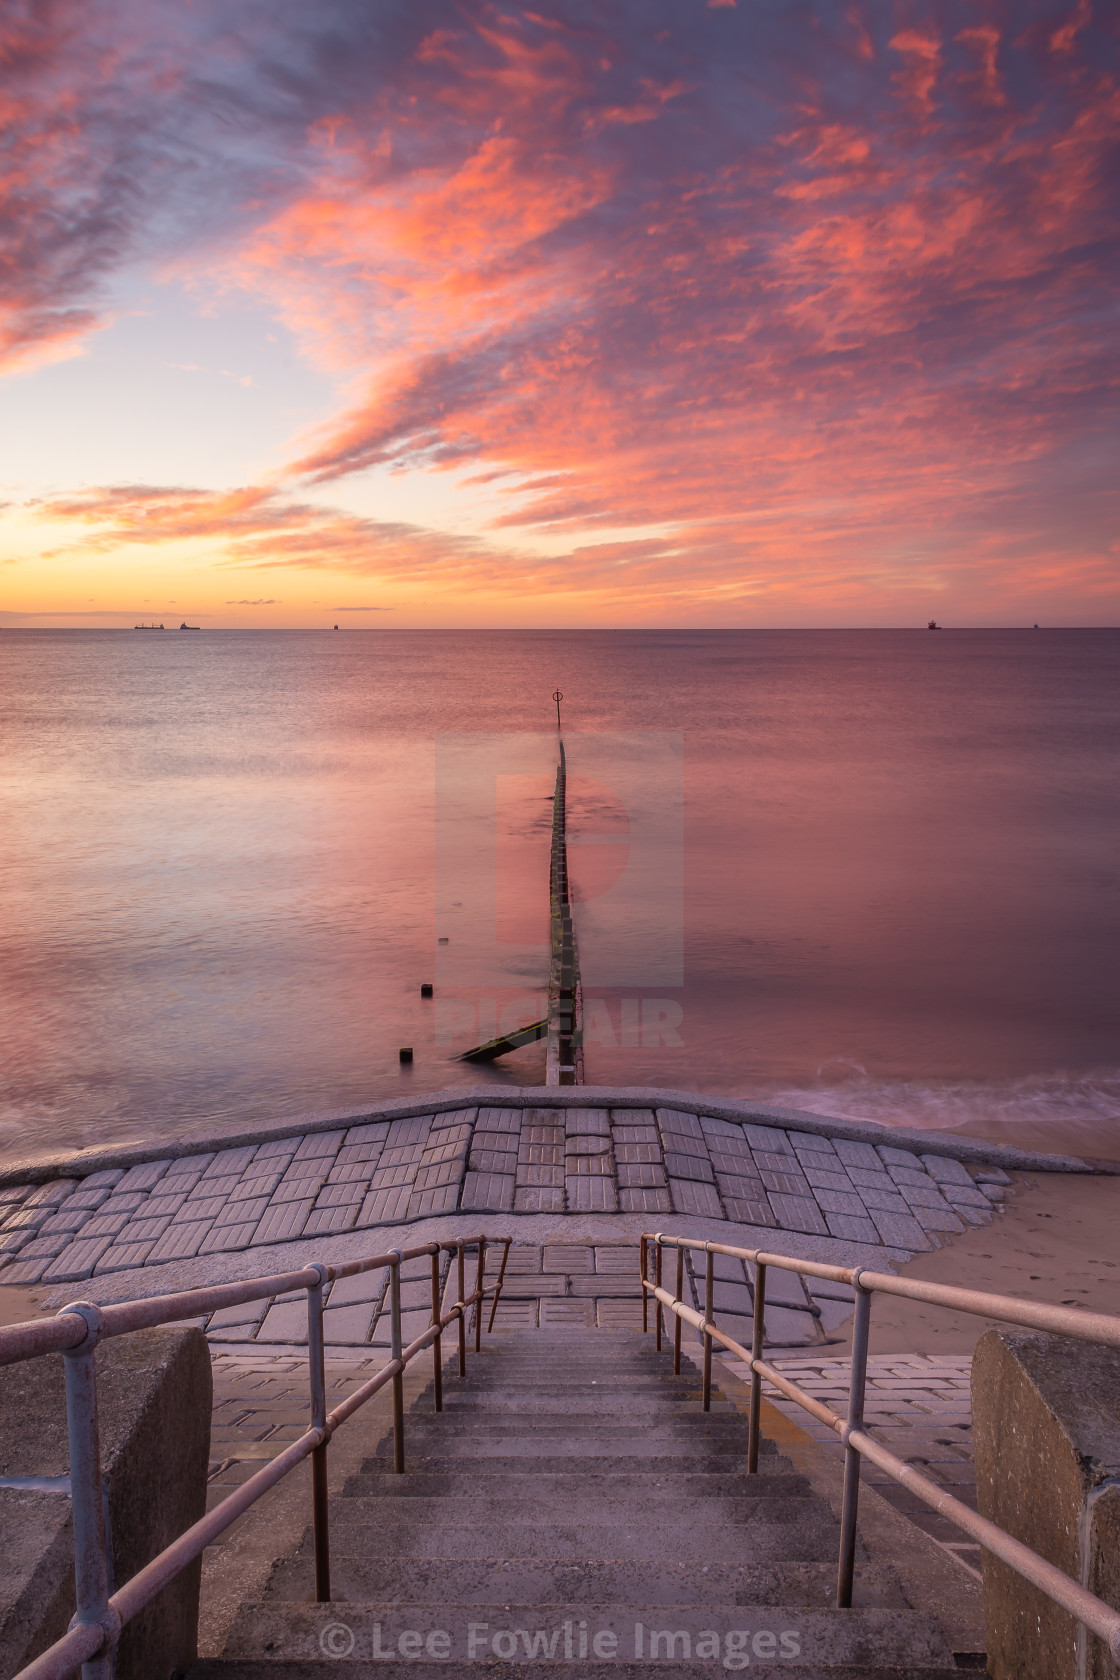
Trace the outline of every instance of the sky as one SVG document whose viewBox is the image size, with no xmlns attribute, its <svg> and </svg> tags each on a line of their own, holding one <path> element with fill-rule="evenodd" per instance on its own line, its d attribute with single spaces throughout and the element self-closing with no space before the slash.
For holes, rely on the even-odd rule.
<svg viewBox="0 0 1120 1680">
<path fill-rule="evenodd" d="M 541 7 L 444 0 L 9 0 L 0 17 L 0 627 L 112 626 L 187 620 L 205 627 L 850 626 L 1120 624 L 1117 275 L 1120 250 L 1120 11 L 1100 0 L 566 0 Z"/>
</svg>

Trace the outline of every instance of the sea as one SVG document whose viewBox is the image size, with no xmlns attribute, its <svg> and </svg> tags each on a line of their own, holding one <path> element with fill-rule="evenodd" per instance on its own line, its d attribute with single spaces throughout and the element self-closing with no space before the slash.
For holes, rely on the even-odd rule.
<svg viewBox="0 0 1120 1680">
<path fill-rule="evenodd" d="M 464 1086 L 494 1104 L 507 1086 L 544 1082 L 544 1046 L 533 1043 L 486 1065 L 461 1061 L 464 1050 L 543 1016 L 548 970 L 548 859 L 559 739 L 567 758 L 569 853 L 585 1004 L 587 1083 L 730 1095 L 820 1112 L 1120 1159 L 1120 631 L 396 631 L 0 631 L 0 1158 L 6 1161 L 95 1144 L 192 1138 L 322 1110 Z"/>
</svg>

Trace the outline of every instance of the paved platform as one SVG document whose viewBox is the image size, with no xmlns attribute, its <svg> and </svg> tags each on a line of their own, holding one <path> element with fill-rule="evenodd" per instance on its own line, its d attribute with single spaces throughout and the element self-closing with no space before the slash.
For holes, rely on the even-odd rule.
<svg viewBox="0 0 1120 1680">
<path fill-rule="evenodd" d="M 542 1216 L 560 1230 L 571 1216 L 628 1216 L 626 1227 L 723 1223 L 793 1253 L 805 1252 L 805 1239 L 833 1239 L 860 1251 L 878 1248 L 899 1256 L 930 1250 L 971 1224 L 987 1222 L 1012 1183 L 999 1158 L 1023 1155 L 972 1140 L 940 1138 L 696 1098 L 688 1106 L 643 1106 L 628 1092 L 607 1106 L 588 1100 L 536 1102 L 467 1107 L 434 1096 L 428 1114 L 373 1113 L 342 1126 L 318 1120 L 283 1135 L 209 1149 L 125 1150 L 112 1165 L 79 1156 L 26 1174 L 0 1173 L 0 1284 L 72 1284 L 112 1274 L 147 1272 L 186 1261 L 240 1255 L 362 1231 L 399 1242 L 402 1228 L 457 1214 L 487 1215 L 486 1226 Z M 1087 1171 L 1081 1162 L 1031 1156 L 1030 1166 Z"/>
</svg>

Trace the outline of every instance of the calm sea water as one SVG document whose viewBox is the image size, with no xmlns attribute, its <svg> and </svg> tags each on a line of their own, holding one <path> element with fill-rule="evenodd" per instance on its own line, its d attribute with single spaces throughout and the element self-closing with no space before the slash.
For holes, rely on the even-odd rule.
<svg viewBox="0 0 1120 1680">
<path fill-rule="evenodd" d="M 0 632 L 0 887 L 2 894 L 0 1153 L 165 1136 L 469 1083 L 543 1080 L 539 1047 L 479 1072 L 455 1056 L 499 1025 L 532 1018 L 546 987 L 548 802 L 555 762 L 554 688 L 561 687 L 572 796 L 572 856 L 589 998 L 588 1080 L 753 1096 L 900 1124 L 918 1123 L 1120 1156 L 1120 632 L 134 633 Z"/>
</svg>

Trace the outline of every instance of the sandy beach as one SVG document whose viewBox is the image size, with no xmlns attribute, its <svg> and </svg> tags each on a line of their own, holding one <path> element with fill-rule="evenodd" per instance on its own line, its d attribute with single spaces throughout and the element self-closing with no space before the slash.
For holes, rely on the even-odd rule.
<svg viewBox="0 0 1120 1680">
<path fill-rule="evenodd" d="M 970 1229 L 934 1253 L 917 1256 L 898 1270 L 901 1276 L 1110 1313 L 1120 1312 L 1120 1261 L 1116 1256 L 1116 1233 L 1120 1216 L 1120 1176 L 1029 1175 L 1029 1189 L 1021 1180 L 992 1225 Z M 870 1349 L 873 1353 L 970 1354 L 990 1321 L 902 1299 L 878 1296 L 873 1306 Z M 835 1356 L 850 1352 L 850 1340 L 840 1328 Z"/>
</svg>

